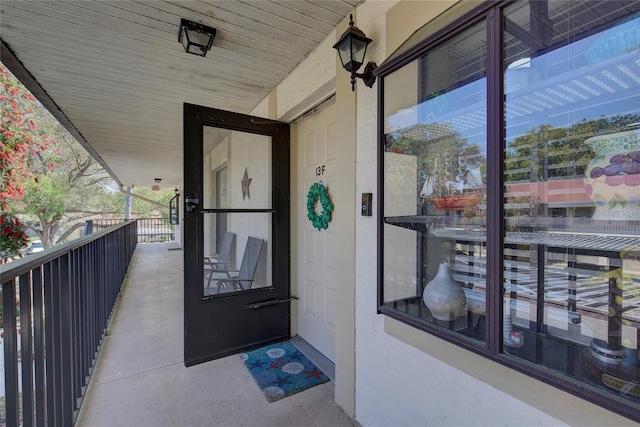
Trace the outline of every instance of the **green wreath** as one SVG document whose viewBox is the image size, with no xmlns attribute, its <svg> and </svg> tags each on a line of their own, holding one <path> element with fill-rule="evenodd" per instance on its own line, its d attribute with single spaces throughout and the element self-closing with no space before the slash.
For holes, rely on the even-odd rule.
<svg viewBox="0 0 640 427">
<path fill-rule="evenodd" d="M 315 228 L 319 230 L 323 229 L 327 229 L 332 217 L 333 205 L 330 200 L 326 188 L 323 184 L 314 183 L 310 188 L 307 198 L 307 202 L 308 218 L 312 223 Z M 316 214 L 315 206 L 319 198 L 322 208 L 322 212 L 320 215 Z"/>
</svg>

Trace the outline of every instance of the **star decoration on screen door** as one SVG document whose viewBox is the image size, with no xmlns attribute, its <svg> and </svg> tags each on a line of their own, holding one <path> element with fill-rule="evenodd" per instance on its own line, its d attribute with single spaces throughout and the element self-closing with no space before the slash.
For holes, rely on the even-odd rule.
<svg viewBox="0 0 640 427">
<path fill-rule="evenodd" d="M 247 197 L 248 197 L 250 201 L 250 194 L 249 187 L 251 183 L 252 179 L 253 178 L 248 178 L 248 175 L 247 168 L 245 168 L 243 179 L 242 178 L 241 184 L 242 186 L 243 200 Z"/>
</svg>

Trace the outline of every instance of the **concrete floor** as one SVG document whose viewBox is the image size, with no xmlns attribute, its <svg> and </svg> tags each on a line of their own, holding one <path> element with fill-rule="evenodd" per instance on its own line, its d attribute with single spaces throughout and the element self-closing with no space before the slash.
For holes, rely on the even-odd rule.
<svg viewBox="0 0 640 427">
<path fill-rule="evenodd" d="M 334 402 L 334 385 L 329 382 L 273 403 L 268 403 L 237 355 L 186 368 L 183 363 L 183 293 L 182 260 L 183 254 L 174 243 L 138 244 L 124 286 L 76 422 L 77 426 L 290 426 L 358 426 Z"/>
</svg>

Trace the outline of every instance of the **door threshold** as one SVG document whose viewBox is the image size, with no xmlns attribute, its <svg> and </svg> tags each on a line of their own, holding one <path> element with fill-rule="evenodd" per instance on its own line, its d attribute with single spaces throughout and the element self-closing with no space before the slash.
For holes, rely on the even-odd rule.
<svg viewBox="0 0 640 427">
<path fill-rule="evenodd" d="M 327 358 L 299 335 L 297 335 L 288 340 L 312 362 L 335 384 L 335 364 Z"/>
</svg>

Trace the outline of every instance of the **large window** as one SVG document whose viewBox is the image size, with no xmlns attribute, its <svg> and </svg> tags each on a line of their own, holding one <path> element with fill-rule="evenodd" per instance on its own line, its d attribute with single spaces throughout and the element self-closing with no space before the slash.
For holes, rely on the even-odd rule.
<svg viewBox="0 0 640 427">
<path fill-rule="evenodd" d="M 512 3 L 482 9 L 451 33 L 436 33 L 381 67 L 381 179 L 379 311 L 478 352 L 636 419 L 640 420 L 640 148 L 640 2 L 583 2 L 550 0 Z"/>
</svg>

